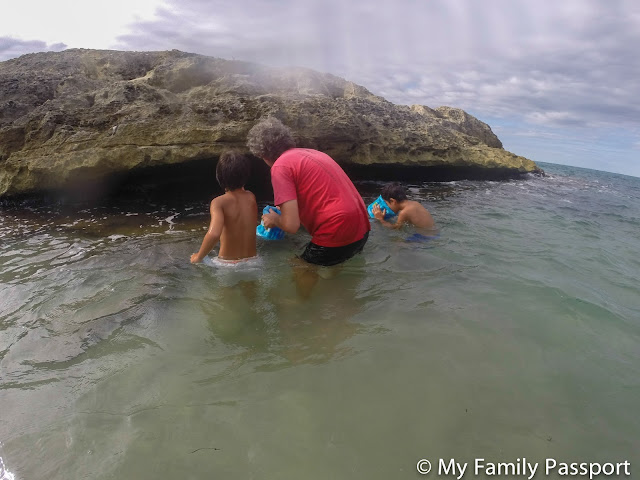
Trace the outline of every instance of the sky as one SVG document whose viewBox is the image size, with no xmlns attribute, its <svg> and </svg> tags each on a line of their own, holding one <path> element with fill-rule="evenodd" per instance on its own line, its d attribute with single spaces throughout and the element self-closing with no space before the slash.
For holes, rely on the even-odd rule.
<svg viewBox="0 0 640 480">
<path fill-rule="evenodd" d="M 253 61 L 272 66 L 299 65 L 345 78 L 396 104 L 445 105 L 461 108 L 490 125 L 508 150 L 536 161 L 572 165 L 640 177 L 640 30 L 640 3 L 636 0 L 270 0 L 116 0 L 102 1 L 52 0 L 5 1 L 0 18 L 0 61 L 33 52 L 82 48 L 149 51 L 174 49 L 229 59 Z"/>
</svg>

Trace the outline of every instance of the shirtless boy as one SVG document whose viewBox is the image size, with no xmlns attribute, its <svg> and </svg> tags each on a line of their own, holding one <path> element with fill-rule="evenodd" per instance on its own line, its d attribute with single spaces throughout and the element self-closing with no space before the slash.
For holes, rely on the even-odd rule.
<svg viewBox="0 0 640 480">
<path fill-rule="evenodd" d="M 216 179 L 226 193 L 213 199 L 210 205 L 211 222 L 198 253 L 191 254 L 191 263 L 201 262 L 220 240 L 218 260 L 223 262 L 236 263 L 250 259 L 256 256 L 256 227 L 258 215 L 256 199 L 252 192 L 243 189 L 250 175 L 250 163 L 242 154 L 232 151 L 222 153 L 216 169 Z"/>
<path fill-rule="evenodd" d="M 416 227 L 428 229 L 433 229 L 435 224 L 433 219 L 429 212 L 418 202 L 407 199 L 406 193 L 404 187 L 397 183 L 393 183 L 385 186 L 382 191 L 381 196 L 394 213 L 398 215 L 396 224 L 384 221 L 384 211 L 376 204 L 373 208 L 374 216 L 385 226 L 389 228 L 398 229 L 402 227 L 405 223 L 411 224 Z"/>
</svg>

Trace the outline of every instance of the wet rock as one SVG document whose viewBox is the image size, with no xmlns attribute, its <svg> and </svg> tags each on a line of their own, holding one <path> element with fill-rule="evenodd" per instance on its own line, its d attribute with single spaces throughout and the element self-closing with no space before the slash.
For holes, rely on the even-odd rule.
<svg viewBox="0 0 640 480">
<path fill-rule="evenodd" d="M 365 88 L 335 76 L 301 68 L 277 68 L 180 52 L 124 52 L 79 49 L 33 54 L 0 63 L 0 197 L 63 188 L 76 184 L 98 182 L 108 176 L 134 170 L 217 158 L 222 151 L 231 147 L 245 150 L 246 134 L 258 119 L 272 114 L 294 129 L 299 145 L 324 150 L 340 163 L 366 177 L 368 166 L 385 166 L 390 178 L 407 167 L 422 179 L 428 180 L 430 168 L 446 169 L 451 177 L 480 169 L 487 177 L 538 171 L 534 162 L 506 151 L 488 125 L 455 107 L 398 106 L 372 94 Z"/>
</svg>

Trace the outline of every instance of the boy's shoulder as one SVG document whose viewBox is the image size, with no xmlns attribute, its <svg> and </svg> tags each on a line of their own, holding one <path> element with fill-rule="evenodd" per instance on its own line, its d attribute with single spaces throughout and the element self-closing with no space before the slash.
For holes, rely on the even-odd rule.
<svg viewBox="0 0 640 480">
<path fill-rule="evenodd" d="M 227 193 L 223 193 L 223 194 L 217 196 L 212 199 L 211 203 L 212 205 L 216 204 L 219 205 L 223 203 L 227 200 Z"/>
<path fill-rule="evenodd" d="M 226 207 L 225 206 L 229 205 L 232 200 L 228 194 L 229 193 L 222 193 L 224 194 L 219 195 L 212 199 L 210 203 L 211 210 L 215 208 L 219 209 L 223 209 Z"/>
<path fill-rule="evenodd" d="M 419 202 L 411 200 L 407 200 L 408 204 L 407 206 L 412 209 L 417 209 L 426 210 L 426 208 Z"/>
<path fill-rule="evenodd" d="M 246 202 L 251 202 L 256 203 L 256 198 L 254 194 L 250 191 L 248 190 L 242 190 L 240 198 L 241 198 Z"/>
<path fill-rule="evenodd" d="M 243 191 L 226 192 L 216 197 L 211 201 L 211 205 L 215 205 L 222 206 L 238 201 L 238 199 L 242 199 L 245 201 L 249 201 L 256 202 L 256 197 L 251 191 L 247 190 L 241 190 Z"/>
</svg>

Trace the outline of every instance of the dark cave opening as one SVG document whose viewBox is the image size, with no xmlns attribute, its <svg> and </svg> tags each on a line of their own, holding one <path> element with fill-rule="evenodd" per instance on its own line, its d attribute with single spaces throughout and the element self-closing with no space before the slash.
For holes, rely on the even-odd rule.
<svg viewBox="0 0 640 480">
<path fill-rule="evenodd" d="M 89 172 L 79 174 L 63 189 L 3 199 L 4 205 L 25 200 L 66 205 L 78 204 L 101 205 L 148 202 L 153 203 L 176 204 L 200 201 L 208 201 L 222 192 L 216 180 L 215 171 L 218 157 L 191 160 L 186 162 L 134 169 L 129 171 L 98 176 Z M 457 180 L 505 180 L 521 177 L 525 175 L 506 168 L 487 168 L 467 166 L 435 166 L 431 167 L 378 164 L 366 165 L 349 163 L 341 165 L 353 181 L 395 181 L 415 183 L 424 182 L 445 182 Z M 268 167 L 261 159 L 248 155 L 253 169 L 246 188 L 254 193 L 259 201 L 272 201 L 273 195 Z"/>
</svg>

